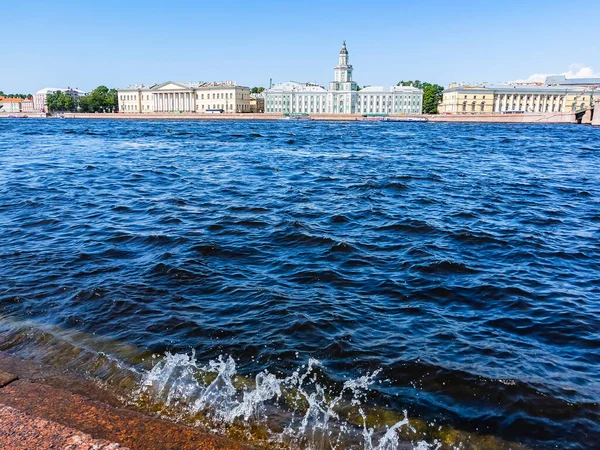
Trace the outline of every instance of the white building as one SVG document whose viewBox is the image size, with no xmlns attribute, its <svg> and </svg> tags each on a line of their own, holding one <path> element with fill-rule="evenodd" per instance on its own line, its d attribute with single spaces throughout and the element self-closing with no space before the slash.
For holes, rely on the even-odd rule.
<svg viewBox="0 0 600 450">
<path fill-rule="evenodd" d="M 305 83 L 291 82 L 276 84 L 264 92 L 266 113 L 317 114 L 420 114 L 422 110 L 423 91 L 414 87 L 396 86 L 385 87 L 381 86 L 374 86 L 366 87 L 360 90 L 357 84 L 352 78 L 353 66 L 349 64 L 349 57 L 345 41 L 340 52 L 338 64 L 334 69 L 334 81 L 330 82 L 328 90 L 314 83 Z"/>
<path fill-rule="evenodd" d="M 244 86 L 240 86 L 233 82 L 221 82 L 209 83 L 203 82 L 191 83 L 169 82 L 150 86 L 142 85 L 136 85 L 118 90 L 119 111 L 125 113 L 159 113 L 163 112 L 178 113 L 191 113 L 222 112 L 231 113 L 250 112 L 250 89 Z"/>
<path fill-rule="evenodd" d="M 8 98 L 0 97 L 0 113 L 17 113 L 21 112 L 22 106 L 22 98 Z"/>
<path fill-rule="evenodd" d="M 47 95 L 56 93 L 58 91 L 62 91 L 63 93 L 70 94 L 76 102 L 78 98 L 86 95 L 87 93 L 83 91 L 76 88 L 74 89 L 69 87 L 65 88 L 45 88 L 38 91 L 36 93 L 33 97 L 33 105 L 35 111 L 40 111 L 45 112 L 48 110 L 47 105 Z"/>
</svg>

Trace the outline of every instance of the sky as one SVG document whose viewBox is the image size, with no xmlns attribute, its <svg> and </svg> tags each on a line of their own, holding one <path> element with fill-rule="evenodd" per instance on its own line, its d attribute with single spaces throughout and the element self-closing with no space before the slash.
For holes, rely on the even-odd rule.
<svg viewBox="0 0 600 450">
<path fill-rule="evenodd" d="M 144 1 L 132 0 L 0 0 L 3 22 L 0 32 L 0 90 L 6 93 L 32 93 L 45 87 L 75 87 L 88 91 L 99 85 L 114 87 L 170 81 L 206 81 L 231 80 L 247 86 L 268 86 L 269 82 L 312 81 L 325 85 L 331 80 L 342 41 L 346 39 L 355 80 L 360 85 L 392 85 L 401 80 L 419 79 L 445 86 L 452 82 L 501 82 L 542 78 L 545 74 L 600 75 L 600 44 L 597 39 L 600 20 L 600 2 L 590 1 L 580 6 L 572 2 L 550 0 L 406 1 L 396 0 L 362 1 L 211 0 Z"/>
</svg>

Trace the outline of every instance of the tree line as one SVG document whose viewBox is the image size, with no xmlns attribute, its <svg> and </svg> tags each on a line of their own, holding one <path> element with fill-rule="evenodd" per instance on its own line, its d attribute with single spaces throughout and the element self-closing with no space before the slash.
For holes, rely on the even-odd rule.
<svg viewBox="0 0 600 450">
<path fill-rule="evenodd" d="M 0 97 L 9 98 L 19 98 L 23 99 L 30 98 L 33 96 L 30 94 L 6 94 L 2 91 L 0 91 Z"/>
<path fill-rule="evenodd" d="M 412 81 L 401 81 L 396 85 L 401 86 L 411 86 L 423 90 L 423 114 L 438 114 L 438 105 L 442 100 L 444 88 L 439 85 L 426 82 L 422 82 L 418 80 Z"/>
<path fill-rule="evenodd" d="M 74 97 L 67 93 L 60 91 L 46 95 L 47 103 L 49 112 L 82 112 L 86 113 L 103 112 L 114 112 L 118 110 L 118 94 L 116 89 L 110 89 L 105 86 L 99 86 L 86 95 L 79 97 Z"/>
</svg>

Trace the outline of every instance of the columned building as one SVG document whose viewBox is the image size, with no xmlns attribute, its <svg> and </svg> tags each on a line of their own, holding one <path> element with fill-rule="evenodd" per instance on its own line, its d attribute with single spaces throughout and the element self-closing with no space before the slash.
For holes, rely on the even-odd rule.
<svg viewBox="0 0 600 450">
<path fill-rule="evenodd" d="M 231 113 L 250 112 L 250 91 L 248 87 L 238 85 L 232 82 L 212 83 L 201 82 L 195 83 L 168 82 L 151 86 L 137 85 L 118 90 L 119 111 L 125 113 L 203 113 L 218 112 Z"/>
<path fill-rule="evenodd" d="M 444 91 L 442 102 L 438 108 L 439 114 L 532 113 L 553 113 L 574 112 L 582 110 L 590 106 L 593 101 L 595 90 L 597 98 L 600 91 L 600 79 L 585 79 L 585 81 L 574 82 L 563 77 L 548 77 L 545 84 L 483 85 L 479 86 L 465 85 L 452 85 Z M 554 83 L 558 80 L 564 83 Z"/>
<path fill-rule="evenodd" d="M 315 83 L 305 83 L 291 82 L 276 84 L 264 91 L 266 113 L 291 114 L 361 114 L 366 115 L 373 114 L 384 115 L 393 114 L 420 114 L 422 110 L 423 91 L 414 87 L 400 86 L 372 86 L 361 89 L 353 79 L 353 67 L 349 62 L 349 56 L 345 41 L 339 54 L 338 64 L 334 67 L 334 81 L 329 83 L 329 90 Z"/>
</svg>

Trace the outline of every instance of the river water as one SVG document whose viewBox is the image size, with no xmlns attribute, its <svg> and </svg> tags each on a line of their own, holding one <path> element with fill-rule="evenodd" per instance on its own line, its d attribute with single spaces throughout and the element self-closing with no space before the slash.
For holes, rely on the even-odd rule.
<svg viewBox="0 0 600 450">
<path fill-rule="evenodd" d="M 233 122 L 66 120 L 0 120 L 0 349 L 96 378 L 110 388 L 127 390 L 130 401 L 153 405 L 172 420 L 186 420 L 249 441 L 278 442 L 295 447 L 322 448 L 598 448 L 600 440 L 600 129 L 571 125 L 529 125 L 401 123 Z"/>
</svg>

